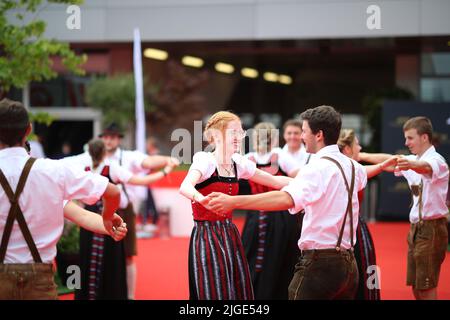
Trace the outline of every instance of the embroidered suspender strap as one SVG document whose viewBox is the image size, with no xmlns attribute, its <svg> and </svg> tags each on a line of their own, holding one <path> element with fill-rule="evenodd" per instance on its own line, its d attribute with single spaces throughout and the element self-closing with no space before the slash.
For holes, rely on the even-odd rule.
<svg viewBox="0 0 450 320">
<path fill-rule="evenodd" d="M 423 207 L 423 181 L 422 178 L 419 184 L 411 185 L 411 202 L 410 206 L 411 208 L 414 204 L 414 196 L 417 196 L 418 198 L 417 207 L 418 205 L 419 223 L 421 224 L 423 219 L 422 215 Z"/>
<path fill-rule="evenodd" d="M 343 223 L 341 227 L 336 247 L 337 250 L 340 250 L 340 246 L 342 241 L 343 234 L 346 222 L 347 215 L 350 215 L 350 235 L 351 247 L 353 248 L 354 244 L 353 225 L 353 209 L 352 202 L 355 180 L 355 168 L 353 163 L 351 160 L 352 170 L 351 183 L 350 188 L 348 182 L 343 169 L 339 162 L 332 158 L 328 157 L 322 157 L 322 158 L 330 161 L 336 164 L 339 169 L 340 170 L 344 180 L 346 188 L 348 192 L 348 203 L 345 214 Z"/>
<path fill-rule="evenodd" d="M 25 220 L 23 213 L 18 204 L 18 200 L 22 192 L 32 166 L 36 159 L 34 158 L 29 158 L 25 165 L 19 180 L 15 193 L 14 194 L 2 171 L 0 169 L 0 183 L 9 199 L 11 206 L 8 215 L 0 247 L 0 263 L 3 263 L 6 255 L 6 252 L 13 226 L 14 221 L 17 219 L 20 229 L 23 235 L 35 262 L 38 263 L 42 263 L 41 258 Z"/>
<path fill-rule="evenodd" d="M 422 218 L 423 202 L 423 181 L 422 178 L 419 187 L 419 197 L 418 201 L 419 209 L 419 222 L 422 223 L 423 217 Z"/>
</svg>

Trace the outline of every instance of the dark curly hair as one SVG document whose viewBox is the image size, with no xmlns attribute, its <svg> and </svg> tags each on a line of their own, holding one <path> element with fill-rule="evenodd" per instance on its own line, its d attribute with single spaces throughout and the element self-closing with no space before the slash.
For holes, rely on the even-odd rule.
<svg viewBox="0 0 450 320">
<path fill-rule="evenodd" d="M 301 114 L 301 119 L 308 122 L 309 127 L 311 128 L 312 133 L 317 134 L 320 130 L 323 132 L 324 140 L 325 145 L 329 145 L 336 144 L 338 140 L 341 131 L 342 121 L 340 113 L 336 111 L 333 107 L 329 106 L 322 105 L 315 108 L 308 109 Z"/>
</svg>

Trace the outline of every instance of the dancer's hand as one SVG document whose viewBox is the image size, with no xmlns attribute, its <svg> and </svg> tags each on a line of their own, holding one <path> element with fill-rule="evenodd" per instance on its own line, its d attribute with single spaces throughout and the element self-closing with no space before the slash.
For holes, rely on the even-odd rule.
<svg viewBox="0 0 450 320">
<path fill-rule="evenodd" d="M 229 212 L 233 210 L 234 209 L 231 203 L 231 196 L 218 192 L 214 192 L 208 195 L 209 201 L 209 207 L 210 205 L 212 211 L 219 215 L 224 216 Z"/>
<path fill-rule="evenodd" d="M 171 166 L 172 168 L 176 167 L 180 165 L 180 161 L 176 158 L 172 157 L 169 159 L 168 166 Z"/>
<path fill-rule="evenodd" d="M 204 196 L 200 193 L 197 193 L 194 198 L 196 200 L 193 200 L 199 203 L 208 210 L 210 211 L 212 210 L 210 206 L 209 205 L 210 198 L 208 196 Z"/>
<path fill-rule="evenodd" d="M 380 162 L 380 166 L 381 170 L 393 170 L 397 165 L 397 161 L 398 163 L 399 156 L 395 155 L 396 156 L 392 156 L 386 160 L 381 163 Z"/>
<path fill-rule="evenodd" d="M 126 236 L 127 232 L 128 231 L 126 227 L 126 223 L 123 223 L 122 225 L 116 228 L 115 227 L 114 234 L 110 236 L 116 241 L 120 241 Z"/>
<path fill-rule="evenodd" d="M 170 165 L 165 166 L 163 170 L 165 174 L 166 175 L 168 175 L 171 171 L 172 173 L 172 171 L 175 166 L 172 165 L 172 164 L 168 164 Z"/>
<path fill-rule="evenodd" d="M 103 221 L 104 227 L 108 234 L 117 241 L 121 240 L 126 234 L 127 232 L 126 225 L 123 221 L 123 220 L 118 214 L 114 213 L 111 219 L 103 219 Z M 125 232 L 124 234 L 122 233 Z"/>
<path fill-rule="evenodd" d="M 211 211 L 212 210 L 209 204 L 210 198 L 206 196 L 206 197 L 202 195 L 202 197 L 201 195 L 199 200 L 198 198 L 198 201 L 202 206 Z"/>
<path fill-rule="evenodd" d="M 114 230 L 114 235 L 111 235 L 112 238 L 116 241 L 120 241 L 126 236 L 128 229 L 127 231 L 126 223 L 122 223 L 121 225 L 115 228 L 113 228 Z"/>
<path fill-rule="evenodd" d="M 398 155 L 397 161 L 396 170 L 401 171 L 406 171 L 410 169 L 411 169 L 411 161 L 409 160 L 405 157 L 401 155 L 399 157 Z"/>
</svg>

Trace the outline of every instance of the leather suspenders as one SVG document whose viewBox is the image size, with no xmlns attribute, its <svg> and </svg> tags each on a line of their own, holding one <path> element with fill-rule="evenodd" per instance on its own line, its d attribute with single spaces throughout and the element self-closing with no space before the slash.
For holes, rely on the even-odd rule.
<svg viewBox="0 0 450 320">
<path fill-rule="evenodd" d="M 340 163 L 334 159 L 330 157 L 325 156 L 321 159 L 325 159 L 335 163 L 341 172 L 343 177 L 348 194 L 348 203 L 347 207 L 342 226 L 341 227 L 338 239 L 336 246 L 336 250 L 340 251 L 340 247 L 342 240 L 343 234 L 346 222 L 347 216 L 348 214 L 350 217 L 350 225 L 351 249 L 353 250 L 354 245 L 353 218 L 353 209 L 352 202 L 355 180 L 355 168 L 353 162 L 350 160 L 352 166 L 352 170 L 351 183 L 349 187 L 349 185 L 343 169 Z"/>
<path fill-rule="evenodd" d="M 22 211 L 18 202 L 20 196 L 23 190 L 30 171 L 36 159 L 34 158 L 29 158 L 25 165 L 19 180 L 15 193 L 12 190 L 6 178 L 0 169 L 0 183 L 4 190 L 11 204 L 1 241 L 0 248 L 0 263 L 4 263 L 4 259 L 5 257 L 14 222 L 17 219 L 20 229 L 31 252 L 35 263 L 42 263 L 41 258 L 31 234 L 26 222 Z"/>
</svg>

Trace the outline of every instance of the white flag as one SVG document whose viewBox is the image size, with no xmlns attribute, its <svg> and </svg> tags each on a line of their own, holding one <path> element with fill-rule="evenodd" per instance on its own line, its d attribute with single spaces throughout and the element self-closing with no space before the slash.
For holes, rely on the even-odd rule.
<svg viewBox="0 0 450 320">
<path fill-rule="evenodd" d="M 145 153 L 146 126 L 144 105 L 143 88 L 142 58 L 141 51 L 141 44 L 140 33 L 139 28 L 134 28 L 134 43 L 133 56 L 134 68 L 135 90 L 136 95 L 135 102 L 136 131 L 135 133 L 136 149 L 141 152 Z"/>
</svg>

